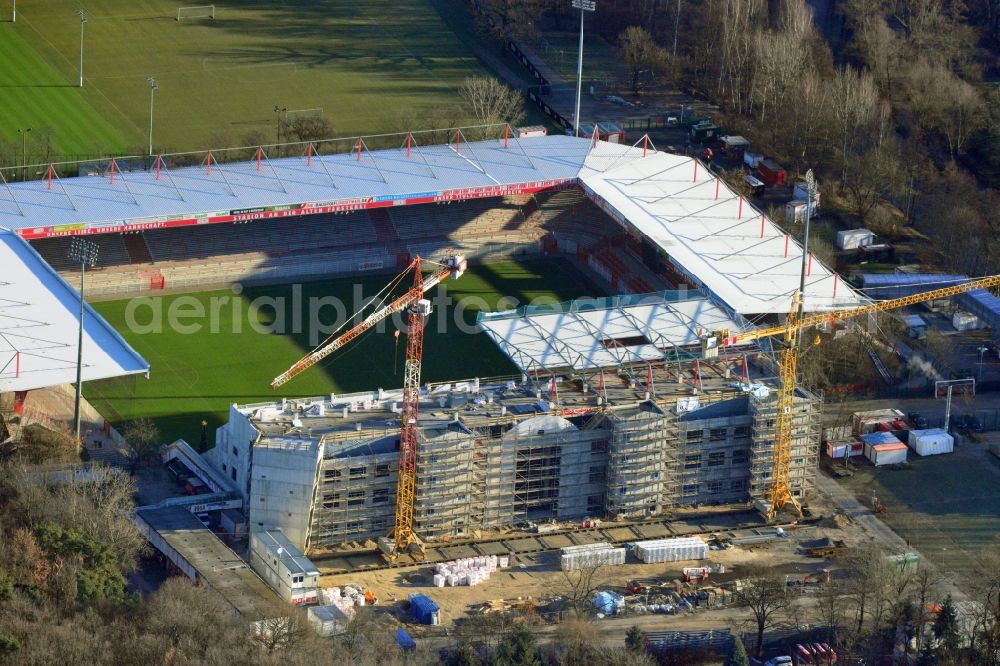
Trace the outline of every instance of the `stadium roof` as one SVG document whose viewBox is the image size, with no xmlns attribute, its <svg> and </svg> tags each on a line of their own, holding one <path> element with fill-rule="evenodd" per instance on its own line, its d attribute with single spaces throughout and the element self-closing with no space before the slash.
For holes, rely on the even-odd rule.
<svg viewBox="0 0 1000 666">
<path fill-rule="evenodd" d="M 59 235 L 114 232 L 336 212 L 400 205 L 503 196 L 580 185 L 595 202 L 624 226 L 651 239 L 682 274 L 735 312 L 748 315 L 787 312 L 799 278 L 801 247 L 753 208 L 693 158 L 583 138 L 553 135 L 516 139 L 467 142 L 394 149 L 268 159 L 265 155 L 248 161 L 220 164 L 208 152 L 201 165 L 172 168 L 169 155 L 148 171 L 108 172 L 98 176 L 32 181 L 0 185 L 0 223 L 28 239 Z M 815 259 L 804 296 L 808 311 L 847 308 L 858 305 L 860 296 Z"/>
<path fill-rule="evenodd" d="M 692 157 L 656 152 L 642 158 L 640 150 L 632 149 L 630 154 L 601 167 L 606 157 L 588 159 L 595 171 L 581 176 L 582 185 L 589 196 L 612 217 L 650 239 L 696 285 L 735 311 L 745 315 L 788 312 L 793 292 L 798 290 L 802 257 L 802 247 Z M 829 269 L 813 258 L 805 292 L 805 310 L 814 311 L 852 308 L 860 304 L 862 298 Z"/>
<path fill-rule="evenodd" d="M 301 214 L 335 212 L 394 205 L 488 197 L 541 190 L 574 182 L 590 149 L 590 141 L 555 135 L 512 140 L 505 150 L 502 140 L 429 146 L 397 149 L 255 160 L 220 164 L 205 157 L 201 166 L 171 168 L 170 157 L 164 157 L 159 170 L 115 172 L 96 177 L 80 177 L 12 183 L 0 189 L 0 224 L 27 238 L 88 232 L 113 232 L 212 222 L 226 222 Z"/>
<path fill-rule="evenodd" d="M 670 360 L 689 357 L 678 348 L 697 347 L 700 356 L 700 333 L 722 328 L 734 331 L 747 329 L 746 320 L 735 320 L 710 301 L 687 292 L 664 292 L 658 293 L 577 300 L 550 306 L 530 306 L 508 311 L 479 314 L 478 324 L 524 373 L 544 369 L 570 368 L 579 370 Z"/>
<path fill-rule="evenodd" d="M 76 382 L 79 298 L 77 292 L 52 269 L 46 263 L 29 244 L 9 231 L 0 230 L 0 311 L 0 392 L 23 391 Z M 84 330 L 82 379 L 87 381 L 147 372 L 149 366 L 100 315 L 87 304 Z"/>
</svg>

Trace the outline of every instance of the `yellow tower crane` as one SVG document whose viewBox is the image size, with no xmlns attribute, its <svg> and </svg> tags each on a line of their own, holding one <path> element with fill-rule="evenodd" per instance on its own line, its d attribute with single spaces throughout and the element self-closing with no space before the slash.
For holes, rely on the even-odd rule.
<svg viewBox="0 0 1000 666">
<path fill-rule="evenodd" d="M 950 297 L 978 289 L 1000 286 L 1000 274 L 904 297 L 876 302 L 853 309 L 802 315 L 797 314 L 800 296 L 797 291 L 793 296 L 790 312 L 784 324 L 733 334 L 727 330 L 714 331 L 703 343 L 706 349 L 737 345 L 765 338 L 782 337 L 784 345 L 779 352 L 779 369 L 780 383 L 778 394 L 770 499 L 767 517 L 773 520 L 775 513 L 790 504 L 801 517 L 801 507 L 790 491 L 789 478 L 792 447 L 792 421 L 798 357 L 797 338 L 800 332 L 818 325 L 845 320 L 869 314 L 893 310 L 922 302 Z"/>
</svg>

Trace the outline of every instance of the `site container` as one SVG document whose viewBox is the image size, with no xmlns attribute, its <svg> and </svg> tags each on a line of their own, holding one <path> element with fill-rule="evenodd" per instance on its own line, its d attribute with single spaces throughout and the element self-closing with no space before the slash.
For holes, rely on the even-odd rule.
<svg viewBox="0 0 1000 666">
<path fill-rule="evenodd" d="M 516 136 L 519 138 L 542 136 L 546 136 L 548 134 L 548 130 L 543 126 L 537 125 L 535 126 L 530 126 L 518 127 L 515 131 Z"/>
<path fill-rule="evenodd" d="M 424 594 L 415 594 L 409 594 L 409 600 L 411 613 L 416 620 L 422 624 L 433 625 L 438 625 L 440 621 L 439 608 L 431 598 Z"/>
<path fill-rule="evenodd" d="M 828 457 L 835 459 L 843 459 L 850 449 L 850 456 L 864 455 L 864 443 L 855 439 L 850 440 L 832 441 L 826 442 L 825 448 L 825 452 Z"/>
<path fill-rule="evenodd" d="M 785 208 L 785 216 L 787 221 L 793 223 L 801 223 L 805 221 L 807 213 L 810 215 L 810 219 L 814 218 L 817 214 L 818 210 L 816 206 L 808 206 L 806 200 L 793 200 L 786 203 Z"/>
<path fill-rule="evenodd" d="M 857 228 L 859 229 L 844 230 L 837 232 L 836 244 L 838 248 L 843 250 L 856 249 L 863 246 L 872 244 L 874 239 L 874 234 L 870 230 L 863 228 Z"/>
<path fill-rule="evenodd" d="M 750 152 L 748 151 L 743 153 L 743 163 L 751 169 L 757 169 L 760 163 L 765 157 L 760 153 Z"/>
<path fill-rule="evenodd" d="M 952 452 L 954 447 L 954 438 L 944 430 L 940 428 L 916 430 L 910 430 L 908 444 L 919 455 L 924 456 L 935 455 Z"/>
<path fill-rule="evenodd" d="M 326 605 L 324 606 L 315 606 L 307 608 L 307 621 L 314 629 L 319 636 L 326 637 L 337 635 L 343 632 L 350 620 L 344 613 L 342 609 L 335 605 Z"/>
<path fill-rule="evenodd" d="M 885 465 L 898 464 L 906 462 L 907 454 L 907 446 L 889 433 L 885 432 L 864 436 L 875 441 L 875 434 L 885 436 L 877 439 L 883 443 L 873 443 L 866 440 L 865 451 L 865 455 L 876 467 Z"/>
<path fill-rule="evenodd" d="M 783 168 L 771 159 L 762 159 L 757 166 L 758 171 L 761 175 L 761 179 L 769 185 L 783 185 L 786 183 L 787 173 Z"/>
<path fill-rule="evenodd" d="M 971 313 L 961 310 L 957 310 L 952 317 L 952 326 L 958 331 L 965 331 L 974 330 L 979 327 L 979 321 L 977 316 Z"/>
<path fill-rule="evenodd" d="M 679 538 L 639 541 L 630 544 L 636 557 L 646 563 L 658 563 L 688 560 L 699 560 L 708 558 L 708 546 L 703 540 L 697 537 L 683 537 Z"/>
<path fill-rule="evenodd" d="M 741 157 L 750 146 L 750 141 L 742 136 L 736 135 L 720 136 L 720 146 L 726 153 L 736 157 Z"/>
</svg>

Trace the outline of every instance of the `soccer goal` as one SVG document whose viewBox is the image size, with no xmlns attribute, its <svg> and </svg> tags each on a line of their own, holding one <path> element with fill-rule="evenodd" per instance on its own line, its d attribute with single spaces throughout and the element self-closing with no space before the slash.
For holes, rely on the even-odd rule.
<svg viewBox="0 0 1000 666">
<path fill-rule="evenodd" d="M 215 19 L 215 4 L 211 5 L 196 6 L 180 7 L 178 8 L 176 20 L 179 21 L 187 19 L 207 18 L 211 19 Z"/>
</svg>

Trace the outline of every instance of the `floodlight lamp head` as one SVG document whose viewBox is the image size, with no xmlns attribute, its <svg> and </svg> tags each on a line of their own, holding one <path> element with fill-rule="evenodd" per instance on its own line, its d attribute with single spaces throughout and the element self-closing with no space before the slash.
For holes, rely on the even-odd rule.
<svg viewBox="0 0 1000 666">
<path fill-rule="evenodd" d="M 151 76 L 147 78 L 147 79 L 150 84 L 151 89 L 156 90 L 158 89 L 158 85 L 156 81 L 155 77 Z"/>
<path fill-rule="evenodd" d="M 87 17 L 83 9 L 82 8 L 77 10 L 76 15 L 78 15 L 81 23 L 86 23 L 87 21 Z"/>
<path fill-rule="evenodd" d="M 72 237 L 68 256 L 71 260 L 78 261 L 85 266 L 94 267 L 96 264 L 99 246 L 95 243 L 84 238 Z"/>
</svg>

